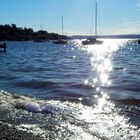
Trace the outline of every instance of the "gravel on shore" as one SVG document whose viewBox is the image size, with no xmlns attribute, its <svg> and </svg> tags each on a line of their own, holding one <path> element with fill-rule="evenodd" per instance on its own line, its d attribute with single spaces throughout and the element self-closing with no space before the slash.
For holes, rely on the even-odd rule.
<svg viewBox="0 0 140 140">
<path fill-rule="evenodd" d="M 33 133 L 24 132 L 26 131 L 19 130 L 15 127 L 11 125 L 11 126 L 5 123 L 0 121 L 0 140 L 43 140 L 43 138 L 41 136 L 32 134 Z"/>
</svg>

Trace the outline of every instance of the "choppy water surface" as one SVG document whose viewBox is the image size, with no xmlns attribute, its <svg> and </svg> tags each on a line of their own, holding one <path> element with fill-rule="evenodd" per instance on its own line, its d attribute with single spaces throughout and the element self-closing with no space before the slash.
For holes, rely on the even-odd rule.
<svg viewBox="0 0 140 140">
<path fill-rule="evenodd" d="M 104 45 L 84 46 L 80 45 L 80 40 L 76 40 L 77 44 L 61 45 L 55 45 L 50 42 L 35 43 L 33 42 L 7 42 L 8 50 L 7 48 L 7 53 L 0 52 L 0 120 L 8 123 L 9 124 L 14 124 L 19 129 L 40 135 L 45 139 L 73 139 L 77 140 L 81 139 L 86 140 L 103 140 L 101 139 L 110 140 L 124 140 L 126 139 L 139 140 L 140 134 L 140 84 L 140 64 L 139 66 L 140 58 L 140 46 L 133 41 L 127 40 L 115 40 L 104 40 Z"/>
</svg>

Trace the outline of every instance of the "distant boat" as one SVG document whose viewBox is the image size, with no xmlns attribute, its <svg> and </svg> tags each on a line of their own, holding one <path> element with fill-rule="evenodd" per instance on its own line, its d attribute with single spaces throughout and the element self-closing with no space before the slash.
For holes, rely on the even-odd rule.
<svg viewBox="0 0 140 140">
<path fill-rule="evenodd" d="M 99 44 L 103 44 L 103 41 L 99 40 L 98 40 L 95 38 L 89 38 L 83 41 L 82 42 L 83 45 L 90 45 Z"/>
<path fill-rule="evenodd" d="M 0 48 L 3 48 L 4 52 L 6 52 L 6 43 L 2 43 L 4 44 L 0 44 Z"/>
<path fill-rule="evenodd" d="M 59 40 L 53 41 L 54 44 L 67 44 L 67 40 L 61 39 Z"/>
<path fill-rule="evenodd" d="M 47 40 L 37 39 L 32 42 L 45 42 Z"/>
<path fill-rule="evenodd" d="M 52 42 L 55 44 L 67 44 L 68 42 L 68 41 L 63 39 L 59 39 L 55 41 Z M 62 38 L 63 36 L 63 27 L 64 29 L 63 22 L 63 15 L 61 16 L 62 22 Z"/>
<path fill-rule="evenodd" d="M 90 45 L 99 44 L 103 44 L 103 41 L 99 40 L 97 40 L 97 0 L 95 3 L 95 37 L 93 38 L 89 38 L 83 41 L 82 40 L 82 45 Z"/>
</svg>

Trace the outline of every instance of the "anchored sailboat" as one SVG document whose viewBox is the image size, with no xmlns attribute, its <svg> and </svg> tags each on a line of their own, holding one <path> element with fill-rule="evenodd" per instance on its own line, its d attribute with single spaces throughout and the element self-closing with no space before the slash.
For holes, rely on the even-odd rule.
<svg viewBox="0 0 140 140">
<path fill-rule="evenodd" d="M 100 40 L 97 40 L 97 0 L 95 3 L 95 38 L 89 38 L 83 41 L 82 42 L 83 45 L 88 45 L 101 44 L 104 42 Z"/>
<path fill-rule="evenodd" d="M 52 42 L 55 44 L 67 44 L 67 40 L 62 39 L 58 39 L 58 40 Z M 63 22 L 63 15 L 61 16 L 62 22 L 62 38 L 63 36 L 63 29 L 64 31 L 63 27 L 64 29 Z"/>
</svg>

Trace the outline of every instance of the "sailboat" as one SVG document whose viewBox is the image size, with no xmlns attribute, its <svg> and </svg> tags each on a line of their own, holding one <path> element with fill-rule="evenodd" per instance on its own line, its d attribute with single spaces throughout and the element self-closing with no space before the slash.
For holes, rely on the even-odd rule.
<svg viewBox="0 0 140 140">
<path fill-rule="evenodd" d="M 62 39 L 58 39 L 58 40 L 52 42 L 55 44 L 67 44 L 68 43 L 67 40 Z M 63 36 L 63 27 L 64 29 L 63 22 L 63 15 L 61 16 L 62 22 L 62 38 Z"/>
<path fill-rule="evenodd" d="M 97 40 L 97 0 L 95 3 L 95 38 L 89 38 L 83 41 L 82 40 L 82 45 L 90 45 L 99 44 L 103 44 L 103 41 L 99 40 Z"/>
</svg>

